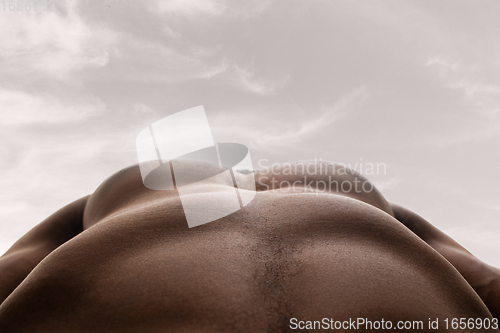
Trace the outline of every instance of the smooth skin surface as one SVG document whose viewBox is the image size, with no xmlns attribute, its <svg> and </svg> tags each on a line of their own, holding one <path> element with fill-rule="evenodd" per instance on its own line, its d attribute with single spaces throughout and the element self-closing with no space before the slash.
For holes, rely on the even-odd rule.
<svg viewBox="0 0 500 333">
<path fill-rule="evenodd" d="M 387 203 L 377 190 L 362 193 L 320 192 L 314 188 L 297 185 L 293 191 L 289 188 L 273 189 L 273 180 L 294 182 L 303 178 L 303 174 L 270 176 L 265 170 L 256 173 L 258 194 L 248 206 L 220 220 L 189 229 L 176 191 L 152 191 L 143 186 L 138 166 L 132 166 L 111 176 L 91 196 L 79 199 L 55 213 L 22 237 L 0 260 L 0 332 L 288 332 L 291 318 L 306 320 L 365 318 L 372 320 L 422 320 L 427 326 L 428 318 L 488 318 L 500 316 L 499 270 L 479 261 L 454 241 L 417 215 L 401 207 Z M 335 175 L 340 180 L 366 180 L 358 174 Z M 324 167 L 337 168 L 325 162 Z"/>
</svg>

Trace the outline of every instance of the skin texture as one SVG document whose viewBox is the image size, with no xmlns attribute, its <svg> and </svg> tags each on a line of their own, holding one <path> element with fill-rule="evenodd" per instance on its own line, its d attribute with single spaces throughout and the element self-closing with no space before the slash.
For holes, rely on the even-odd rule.
<svg viewBox="0 0 500 333">
<path fill-rule="evenodd" d="M 285 180 L 291 184 L 304 178 L 304 173 L 284 174 L 284 169 L 258 171 L 255 176 L 258 193 L 248 206 L 222 219 L 189 229 L 176 191 L 153 191 L 144 187 L 137 165 L 112 175 L 89 197 L 79 199 L 55 213 L 22 237 L 0 260 L 0 293 L 3 297 L 0 307 L 0 332 L 288 332 L 291 318 L 306 320 L 365 318 L 372 320 L 422 320 L 427 326 L 428 318 L 490 318 L 499 314 L 498 270 L 481 262 L 452 240 L 417 215 L 401 207 L 389 204 L 377 190 L 361 192 L 324 191 L 320 184 L 295 183 L 295 188 L 287 188 Z M 339 167 L 324 163 L 324 167 L 336 172 L 333 179 L 342 181 L 367 180 L 354 173 L 341 174 Z M 323 175 L 313 175 L 308 180 L 333 180 Z M 203 173 L 204 166 L 195 166 Z"/>
<path fill-rule="evenodd" d="M 456 268 L 475 290 L 487 306 L 494 317 L 500 318 L 500 269 L 487 264 L 481 261 L 447 235 L 442 232 L 420 216 L 400 206 L 392 204 L 392 207 L 395 217 L 448 260 Z"/>
</svg>

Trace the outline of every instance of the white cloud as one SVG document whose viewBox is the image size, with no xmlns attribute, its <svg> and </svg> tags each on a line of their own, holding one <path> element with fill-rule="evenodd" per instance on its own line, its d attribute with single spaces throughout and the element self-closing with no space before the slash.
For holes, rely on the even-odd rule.
<svg viewBox="0 0 500 333">
<path fill-rule="evenodd" d="M 239 142 L 247 144 L 252 148 L 272 150 L 281 147 L 289 147 L 304 141 L 307 137 L 316 133 L 320 133 L 326 128 L 333 125 L 337 121 L 346 116 L 354 104 L 364 101 L 369 96 L 364 88 L 359 88 L 348 94 L 329 107 L 322 107 L 320 111 L 320 115 L 315 115 L 311 112 L 305 113 L 306 119 L 290 119 L 288 111 L 284 114 L 275 109 L 274 112 L 258 112 L 258 116 L 252 111 L 242 114 L 229 113 L 212 118 L 211 124 L 215 131 L 226 140 L 230 139 Z M 270 114 L 275 114 L 275 118 L 269 118 Z"/>
<path fill-rule="evenodd" d="M 12 74 L 24 74 L 40 73 L 57 78 L 64 78 L 68 72 L 88 67 L 103 67 L 109 62 L 109 47 L 114 42 L 115 36 L 110 31 L 96 25 L 90 26 L 78 15 L 78 4 L 75 0 L 66 2 L 57 2 L 58 8 L 62 8 L 65 12 L 15 11 L 6 11 L 1 13 L 0 26 L 2 33 L 2 43 L 0 43 L 0 71 Z"/>
<path fill-rule="evenodd" d="M 183 50 L 177 45 L 166 44 L 159 42 L 126 37 L 122 38 L 120 59 L 116 62 L 121 66 L 127 67 L 127 71 L 121 71 L 120 73 L 125 79 L 133 81 L 162 82 L 179 82 L 197 79 L 209 79 L 226 71 L 228 66 L 225 60 L 214 59 L 215 49 L 209 49 L 196 46 L 191 47 L 188 51 Z"/>
<path fill-rule="evenodd" d="M 445 88 L 450 89 L 457 92 L 455 111 L 455 120 L 460 120 L 461 124 L 455 132 L 451 127 L 452 134 L 445 132 L 438 138 L 427 141 L 423 140 L 425 144 L 441 147 L 466 143 L 474 143 L 487 141 L 496 138 L 500 135 L 500 77 L 498 73 L 500 66 L 494 62 L 468 63 L 462 60 L 437 56 L 428 59 L 427 66 L 436 70 L 439 78 Z"/>
<path fill-rule="evenodd" d="M 218 47 L 207 48 L 194 45 L 185 50 L 187 45 L 181 46 L 173 43 L 167 44 L 160 42 L 130 38 L 122 38 L 121 49 L 121 55 L 119 61 L 121 66 L 125 66 L 129 69 L 122 73 L 125 79 L 135 81 L 178 82 L 193 80 L 203 80 L 214 79 L 221 84 L 230 86 L 236 89 L 258 95 L 268 95 L 276 93 L 288 83 L 290 76 L 285 74 L 273 75 L 266 73 L 259 73 L 250 66 L 243 66 L 223 55 Z"/>
<path fill-rule="evenodd" d="M 363 101 L 367 98 L 368 94 L 364 88 L 359 88 L 343 97 L 331 106 L 328 107 L 322 106 L 320 116 L 313 116 L 306 120 L 301 122 L 300 126 L 294 129 L 287 125 L 287 130 L 279 134 L 271 135 L 266 135 L 256 139 L 257 142 L 261 141 L 262 144 L 267 144 L 271 143 L 274 146 L 286 146 L 303 140 L 305 136 L 315 133 L 319 133 L 347 115 L 349 111 L 352 111 L 351 106 L 356 103 Z"/>
<path fill-rule="evenodd" d="M 448 59 L 442 58 L 444 57 L 434 56 L 436 57 L 432 57 L 427 60 L 427 66 L 431 66 L 435 65 L 439 71 L 439 72 L 442 77 L 446 77 L 448 71 L 457 71 L 460 65 L 460 62 L 455 60 L 455 61 Z"/>
<path fill-rule="evenodd" d="M 499 249 L 498 240 L 500 237 L 500 230 L 490 227 L 485 229 L 484 226 L 480 228 L 473 226 L 458 226 L 456 227 L 446 228 L 442 230 L 470 252 L 473 248 L 473 254 L 489 264 L 500 267 L 500 260 L 497 254 Z"/>
<path fill-rule="evenodd" d="M 239 2 L 230 2 L 226 0 L 160 0 L 149 10 L 162 14 L 183 16 L 187 18 L 196 18 L 202 15 L 214 17 L 219 17 L 224 16 L 228 18 L 233 18 L 246 19 L 260 14 L 268 7 L 271 2 L 270 0 L 247 0 Z"/>
<path fill-rule="evenodd" d="M 290 77 L 286 76 L 279 78 L 273 80 L 273 79 L 258 78 L 254 70 L 244 68 L 236 64 L 233 64 L 235 71 L 237 84 L 244 90 L 254 93 L 262 95 L 272 94 L 284 86 L 288 81 Z"/>
<path fill-rule="evenodd" d="M 227 6 L 225 5 L 224 1 L 210 0 L 160 0 L 158 3 L 157 10 L 161 13 L 175 14 L 188 15 L 205 14 L 214 15 L 221 15 L 227 10 Z"/>
<path fill-rule="evenodd" d="M 135 103 L 133 106 L 134 111 L 140 113 L 155 113 L 155 111 L 148 106 L 142 103 Z"/>
<path fill-rule="evenodd" d="M 346 116 L 350 106 L 354 103 L 364 100 L 367 96 L 367 94 L 364 88 L 360 88 L 343 97 L 333 105 L 329 107 L 322 107 L 320 116 L 314 116 L 309 119 L 302 121 L 298 127 L 288 126 L 281 132 L 272 133 L 267 132 L 255 137 L 254 141 L 254 145 L 263 147 L 264 146 L 270 147 L 288 146 L 304 140 L 304 137 L 315 133 L 319 133 L 324 129 L 330 126 L 345 116 Z"/>
<path fill-rule="evenodd" d="M 99 100 L 95 98 L 89 98 L 85 101 L 78 100 L 71 104 L 65 104 L 53 96 L 48 94 L 40 94 L 36 95 L 27 93 L 22 91 L 2 89 L 0 87 L 0 110 L 3 110 L 0 114 L 0 124 L 4 126 L 7 125 L 19 125 L 33 123 L 59 123 L 82 120 L 99 114 L 104 111 L 105 105 Z"/>
<path fill-rule="evenodd" d="M 201 71 L 199 77 L 203 79 L 209 79 L 214 77 L 227 71 L 228 67 L 227 63 L 224 59 L 220 64 L 212 66 L 208 66 L 208 67 Z"/>
<path fill-rule="evenodd" d="M 472 110 L 486 116 L 497 115 L 500 110 L 500 77 L 496 76 L 487 75 L 488 71 L 494 73 L 498 71 L 498 65 L 490 64 L 492 65 L 484 64 L 482 66 L 475 64 L 466 65 L 457 60 L 451 60 L 440 57 L 434 57 L 428 60 L 427 65 L 436 67 L 439 73 L 439 76 L 444 82 L 447 87 L 461 91 L 464 97 L 464 100 L 472 106 Z M 489 77 L 489 82 L 484 80 Z"/>
<path fill-rule="evenodd" d="M 485 84 L 480 82 L 471 82 L 463 78 L 450 85 L 453 88 L 461 89 L 464 91 L 465 95 L 472 98 L 481 94 L 500 94 L 500 86 L 498 85 Z"/>
<path fill-rule="evenodd" d="M 396 177 L 392 177 L 388 179 L 378 179 L 372 180 L 372 181 L 378 190 L 382 192 L 384 191 L 393 190 L 402 182 L 402 179 Z"/>
</svg>

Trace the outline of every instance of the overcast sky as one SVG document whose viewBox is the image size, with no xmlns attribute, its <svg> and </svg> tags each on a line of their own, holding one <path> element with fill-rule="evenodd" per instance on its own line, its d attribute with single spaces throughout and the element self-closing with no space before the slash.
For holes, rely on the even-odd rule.
<svg viewBox="0 0 500 333">
<path fill-rule="evenodd" d="M 320 1 L 307 0 L 266 1 L 184 0 L 170 1 L 55 1 L 58 13 L 3 10 L 0 6 L 0 115 L 0 252 L 6 251 L 15 240 L 54 211 L 80 197 L 93 192 L 102 181 L 117 170 L 137 162 L 134 139 L 141 130 L 161 117 L 203 104 L 216 142 L 239 142 L 249 146 L 255 165 L 259 159 L 269 159 L 264 164 L 317 158 L 359 166 L 385 162 L 387 173 L 368 177 L 374 180 L 388 200 L 410 208 L 443 230 L 484 261 L 500 267 L 500 144 L 500 2 L 483 0 L 480 6 L 472 1 Z"/>
</svg>

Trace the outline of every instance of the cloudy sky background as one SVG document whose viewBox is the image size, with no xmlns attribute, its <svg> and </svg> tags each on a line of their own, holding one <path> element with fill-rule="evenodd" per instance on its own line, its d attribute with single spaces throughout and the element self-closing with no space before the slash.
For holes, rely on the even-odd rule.
<svg viewBox="0 0 500 333">
<path fill-rule="evenodd" d="M 170 114 L 199 105 L 204 105 L 216 141 L 244 143 L 250 148 L 255 165 L 258 159 L 269 159 L 265 164 L 318 158 L 355 165 L 385 162 L 388 173 L 371 177 L 389 201 L 411 208 L 457 240 L 482 260 L 500 267 L 500 144 L 500 19 L 500 2 L 484 0 L 479 7 L 472 1 L 271 1 L 180 0 L 168 1 L 55 1 L 58 13 L 0 10 L 0 187 L 0 252 L 6 251 L 15 240 L 54 211 L 80 197 L 93 192 L 105 178 L 120 169 L 136 162 L 135 138 L 144 127 Z"/>
</svg>

